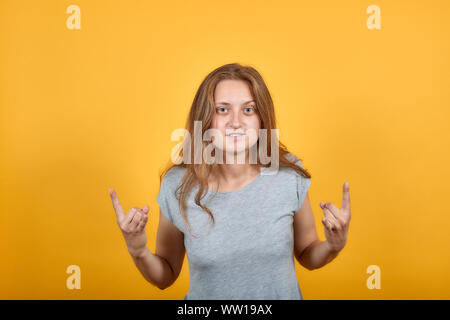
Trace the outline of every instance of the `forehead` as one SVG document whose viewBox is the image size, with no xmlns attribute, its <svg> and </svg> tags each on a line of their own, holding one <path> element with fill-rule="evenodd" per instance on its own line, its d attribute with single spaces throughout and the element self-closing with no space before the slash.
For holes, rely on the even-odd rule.
<svg viewBox="0 0 450 320">
<path fill-rule="evenodd" d="M 221 80 L 217 85 L 215 89 L 214 95 L 214 99 L 216 103 L 220 102 L 235 103 L 240 103 L 254 99 L 253 98 L 250 89 L 249 85 L 245 81 L 241 80 Z"/>
</svg>

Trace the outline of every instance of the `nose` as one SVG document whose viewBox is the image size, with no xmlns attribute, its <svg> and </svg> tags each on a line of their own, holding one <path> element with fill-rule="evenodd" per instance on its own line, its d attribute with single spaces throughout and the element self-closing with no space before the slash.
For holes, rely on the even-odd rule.
<svg viewBox="0 0 450 320">
<path fill-rule="evenodd" d="M 240 128 L 241 126 L 240 112 L 233 111 L 231 117 L 230 121 L 229 126 L 234 129 Z"/>
</svg>

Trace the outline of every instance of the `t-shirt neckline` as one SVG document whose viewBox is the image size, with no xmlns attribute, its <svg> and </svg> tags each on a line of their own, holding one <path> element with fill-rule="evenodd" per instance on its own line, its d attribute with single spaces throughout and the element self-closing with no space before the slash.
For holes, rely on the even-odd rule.
<svg viewBox="0 0 450 320">
<path fill-rule="evenodd" d="M 210 193 L 216 196 L 229 196 L 237 194 L 247 190 L 248 189 L 259 181 L 263 175 L 262 174 L 262 168 L 260 168 L 260 172 L 257 176 L 257 177 L 253 179 L 253 180 L 242 187 L 236 190 L 231 191 L 227 192 L 217 192 L 208 188 L 208 193 Z"/>
</svg>

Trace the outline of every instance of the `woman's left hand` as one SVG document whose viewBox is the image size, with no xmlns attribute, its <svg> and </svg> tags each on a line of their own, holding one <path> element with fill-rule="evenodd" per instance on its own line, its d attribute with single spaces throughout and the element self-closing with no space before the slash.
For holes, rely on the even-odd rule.
<svg viewBox="0 0 450 320">
<path fill-rule="evenodd" d="M 350 202 L 349 185 L 346 181 L 343 186 L 343 195 L 342 208 L 338 209 L 333 203 L 329 202 L 326 203 L 320 202 L 320 206 L 323 210 L 325 218 L 322 218 L 322 222 L 324 226 L 326 241 L 329 247 L 332 252 L 338 252 L 343 249 L 346 243 L 347 236 L 351 214 L 350 213 Z"/>
</svg>

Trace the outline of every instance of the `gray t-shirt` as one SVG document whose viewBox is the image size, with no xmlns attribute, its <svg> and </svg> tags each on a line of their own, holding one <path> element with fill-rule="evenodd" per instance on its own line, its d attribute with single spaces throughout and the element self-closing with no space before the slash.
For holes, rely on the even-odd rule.
<svg viewBox="0 0 450 320">
<path fill-rule="evenodd" d="M 195 204 L 194 197 L 198 190 L 198 185 L 190 192 L 187 203 L 187 215 L 191 228 L 197 238 L 192 237 L 186 226 L 179 209 L 175 191 L 180 184 L 186 169 L 182 167 L 174 167 L 164 176 L 157 199 L 162 212 L 168 220 L 184 234 L 184 242 L 189 266 L 190 280 L 190 288 L 184 299 L 227 300 L 243 299 L 256 300 L 299 300 L 303 299 L 296 275 L 293 250 L 293 223 L 294 215 L 301 207 L 311 181 L 290 168 L 280 168 L 274 176 L 261 174 L 251 182 L 240 189 L 230 192 L 216 192 L 209 190 L 205 197 L 201 200 L 203 205 L 210 209 L 215 219 L 214 227 L 208 213 Z M 298 158 L 292 158 L 299 166 L 304 167 Z"/>
</svg>

